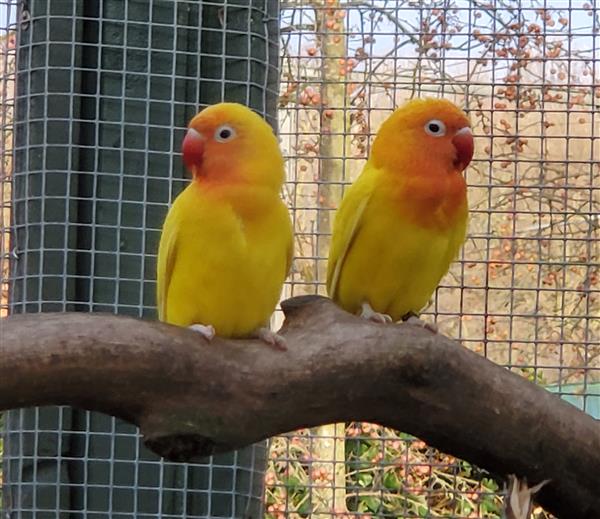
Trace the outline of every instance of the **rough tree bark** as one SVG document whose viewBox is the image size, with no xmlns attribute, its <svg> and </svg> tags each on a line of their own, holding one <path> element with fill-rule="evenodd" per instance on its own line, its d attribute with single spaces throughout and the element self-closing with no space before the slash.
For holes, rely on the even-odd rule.
<svg viewBox="0 0 600 519">
<path fill-rule="evenodd" d="M 190 460 L 200 456 L 245 446 L 270 436 L 300 428 L 344 421 L 369 421 L 414 434 L 438 448 L 499 475 L 516 474 L 535 485 L 546 479 L 550 480 L 538 493 L 536 500 L 550 512 L 565 519 L 596 519 L 600 506 L 600 423 L 552 394 L 446 338 L 410 325 L 377 325 L 345 313 L 324 297 L 304 296 L 283 302 L 286 319 L 281 332 L 288 341 L 288 352 L 274 351 L 258 341 L 229 341 L 218 339 L 207 345 L 195 332 L 160 323 L 102 314 L 23 314 L 0 320 L 0 410 L 37 405 L 65 404 L 109 413 L 139 425 L 149 448 L 171 460 Z"/>
</svg>

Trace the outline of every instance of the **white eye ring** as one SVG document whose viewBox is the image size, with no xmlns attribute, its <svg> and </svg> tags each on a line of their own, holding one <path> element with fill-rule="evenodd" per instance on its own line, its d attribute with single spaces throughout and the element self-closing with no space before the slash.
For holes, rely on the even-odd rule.
<svg viewBox="0 0 600 519">
<path fill-rule="evenodd" d="M 446 135 L 446 125 L 440 120 L 434 119 L 427 122 L 424 127 L 425 132 L 430 135 L 434 137 L 440 137 Z"/>
<path fill-rule="evenodd" d="M 223 142 L 221 143 L 227 142 L 231 140 L 236 137 L 236 132 L 234 128 L 229 125 L 225 124 L 218 127 L 215 132 L 214 139 L 218 142 Z"/>
</svg>

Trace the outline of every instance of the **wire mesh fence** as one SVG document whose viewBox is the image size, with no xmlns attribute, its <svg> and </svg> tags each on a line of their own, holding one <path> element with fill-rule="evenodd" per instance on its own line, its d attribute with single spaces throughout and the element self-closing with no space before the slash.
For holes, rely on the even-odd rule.
<svg viewBox="0 0 600 519">
<path fill-rule="evenodd" d="M 331 218 L 345 186 L 358 175 L 368 154 L 372 135 L 392 109 L 413 96 L 445 96 L 466 109 L 471 118 L 476 138 L 476 156 L 467 172 L 471 215 L 468 238 L 460 259 L 445 277 L 424 315 L 448 335 L 459 339 L 467 347 L 558 393 L 600 419 L 600 302 L 598 296 L 598 246 L 600 202 L 598 156 L 598 13 L 594 3 L 517 1 L 347 2 L 331 0 L 320 2 L 286 2 L 281 5 L 282 71 L 280 130 L 288 161 L 289 182 L 286 194 L 295 215 L 298 259 L 290 284 L 290 294 L 324 292 L 325 269 Z M 274 440 L 267 478 L 267 515 L 276 518 L 337 513 L 337 517 L 498 517 L 501 511 L 498 484 L 477 468 L 433 450 L 419 440 L 370 424 L 351 423 L 308 430 Z"/>
<path fill-rule="evenodd" d="M 461 255 L 439 287 L 424 316 L 471 349 L 556 393 L 600 419 L 600 313 L 599 284 L 600 182 L 597 105 L 600 101 L 598 46 L 599 13 L 594 2 L 517 0 L 347 1 L 280 2 L 280 56 L 279 129 L 289 177 L 283 194 L 292 211 L 296 234 L 294 267 L 283 296 L 323 292 L 332 217 L 346 186 L 358 175 L 368 154 L 372 135 L 394 107 L 414 96 L 445 96 L 469 112 L 476 139 L 476 155 L 466 174 L 471 212 L 468 238 Z M 13 165 L 14 91 L 17 30 L 36 22 L 17 9 L 21 2 L 0 1 L 2 100 L 2 311 L 6 313 L 8 281 L 22 283 L 59 253 L 58 265 L 69 266 L 64 240 L 52 245 L 41 240 L 29 251 L 33 274 L 8 277 L 7 262 L 15 248 L 8 240 L 11 207 L 27 202 L 28 231 L 34 236 L 56 198 L 69 195 L 79 210 L 89 219 L 77 222 L 96 236 L 92 247 L 82 239 L 74 248 L 75 260 L 89 266 L 70 277 L 80 286 L 68 299 L 64 271 L 43 273 L 60 281 L 59 285 L 35 285 L 32 310 L 116 311 L 153 317 L 153 259 L 162 214 L 183 183 L 178 152 L 184 126 L 198 105 L 225 99 L 242 101 L 267 114 L 275 100 L 274 84 L 252 72 L 275 66 L 257 45 L 266 38 L 259 28 L 274 12 L 255 1 L 249 11 L 258 13 L 257 28 L 238 2 L 183 2 L 155 1 L 147 8 L 81 13 L 73 2 L 47 3 L 72 6 L 57 19 L 90 20 L 103 36 L 96 41 L 82 41 L 83 62 L 59 64 L 43 41 L 64 29 L 48 27 L 19 51 L 20 61 L 48 72 L 28 109 L 45 128 L 36 142 L 29 141 L 27 172 L 61 171 L 71 183 L 74 157 L 61 168 L 47 165 L 55 148 L 104 151 L 76 164 L 90 176 L 75 197 L 72 184 L 59 194 L 50 180 L 29 180 L 27 193 L 11 193 Z M 490 474 L 435 450 L 418 439 L 373 424 L 349 423 L 298 431 L 272 440 L 266 476 L 265 513 L 267 518 L 302 517 L 432 517 L 469 518 L 500 517 L 502 490 Z M 34 442 L 29 450 L 5 454 L 5 465 L 40 466 L 30 461 L 64 459 L 80 463 L 74 452 L 90 457 L 89 430 L 104 440 L 102 475 L 81 465 L 72 486 L 99 488 L 112 507 L 119 494 L 135 495 L 129 516 L 195 517 L 189 498 L 211 488 L 179 471 L 169 480 L 168 464 L 141 456 L 136 433 L 113 420 L 96 426 L 89 413 L 78 415 L 82 425 L 74 429 L 59 409 L 46 431 L 50 445 L 62 445 L 40 453 L 40 415 L 15 414 L 21 422 L 9 426 L 8 438 Z M 55 117 L 51 111 L 60 105 L 51 72 L 59 69 L 58 80 L 90 66 L 110 75 L 126 75 L 112 92 L 99 74 L 80 95 L 90 97 L 87 116 L 70 111 Z M 50 489 L 57 498 L 69 488 L 56 474 L 44 482 L 42 471 L 10 480 L 6 488 Z M 50 124 L 54 120 L 73 121 L 84 141 L 62 143 Z M 81 438 L 77 451 L 63 452 L 64 431 Z M 143 463 L 159 466 L 152 481 L 145 481 L 139 468 Z M 96 510 L 82 492 L 76 510 Z M 30 517 L 38 503 L 34 500 L 14 517 Z M 249 59 L 227 61 L 234 47 Z M 97 172 L 109 173 L 105 184 L 97 183 Z M 163 501 L 181 503 L 166 510 Z M 120 466 L 132 475 L 122 480 Z M 537 508 L 534 517 L 550 517 Z M 108 104 L 97 103 L 99 92 Z"/>
<path fill-rule="evenodd" d="M 11 206 L 3 213 L 3 258 L 10 258 L 10 271 L 3 271 L 3 287 L 10 291 L 3 305 L 11 313 L 49 311 L 113 312 L 154 319 L 155 265 L 160 228 L 170 202 L 186 183 L 178 149 L 188 121 L 201 106 L 226 98 L 248 104 L 274 122 L 277 93 L 277 3 L 263 1 L 207 2 L 127 1 L 17 0 L 2 3 L 4 35 L 15 42 L 3 55 L 12 70 L 6 77 L 13 90 L 2 95 L 12 110 L 2 127 L 8 146 L 2 179 Z M 263 443 L 192 465 L 168 463 L 145 450 L 135 427 L 106 416 L 63 407 L 14 411 L 6 414 L 3 505 L 10 517 L 62 517 L 80 514 L 99 517 L 257 517 L 261 510 L 267 445 Z"/>
</svg>

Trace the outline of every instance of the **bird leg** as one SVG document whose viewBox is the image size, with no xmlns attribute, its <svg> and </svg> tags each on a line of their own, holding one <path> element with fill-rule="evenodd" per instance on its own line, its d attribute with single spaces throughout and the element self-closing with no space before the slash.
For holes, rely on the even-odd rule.
<svg viewBox="0 0 600 519">
<path fill-rule="evenodd" d="M 266 327 L 261 327 L 254 332 L 251 337 L 257 338 L 276 349 L 280 351 L 287 351 L 287 347 L 285 338 L 277 333 L 272 331 Z"/>
<path fill-rule="evenodd" d="M 215 337 L 215 330 L 212 325 L 194 324 L 187 327 L 190 329 L 200 334 L 209 342 Z"/>
<path fill-rule="evenodd" d="M 410 312 L 402 317 L 402 320 L 408 324 L 419 326 L 435 334 L 439 333 L 438 332 L 438 328 L 436 324 L 426 322 L 420 319 L 417 315 L 412 312 Z"/>
<path fill-rule="evenodd" d="M 392 319 L 390 315 L 374 311 L 368 302 L 364 302 L 361 306 L 361 310 L 359 316 L 365 319 L 378 323 L 384 324 L 391 323 Z"/>
</svg>

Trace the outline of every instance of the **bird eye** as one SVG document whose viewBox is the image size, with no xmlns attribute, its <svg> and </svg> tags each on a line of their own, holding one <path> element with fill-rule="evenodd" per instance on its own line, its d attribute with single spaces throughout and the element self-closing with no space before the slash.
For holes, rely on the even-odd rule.
<svg viewBox="0 0 600 519">
<path fill-rule="evenodd" d="M 427 122 L 424 127 L 426 133 L 432 136 L 436 137 L 440 137 L 446 134 L 446 129 L 445 125 L 442 121 L 434 119 Z"/>
<path fill-rule="evenodd" d="M 215 133 L 214 137 L 216 141 L 221 142 L 226 142 L 232 140 L 236 136 L 236 132 L 231 126 L 227 125 L 223 125 L 218 127 Z"/>
</svg>

